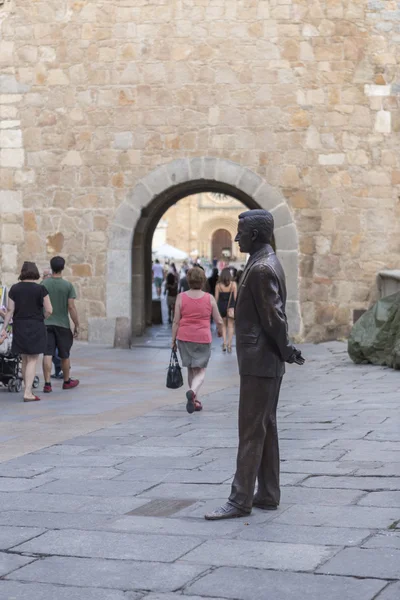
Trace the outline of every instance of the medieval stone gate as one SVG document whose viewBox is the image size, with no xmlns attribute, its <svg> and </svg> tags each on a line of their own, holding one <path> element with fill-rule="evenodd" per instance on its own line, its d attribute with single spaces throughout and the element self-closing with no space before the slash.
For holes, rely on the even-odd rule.
<svg viewBox="0 0 400 600">
<path fill-rule="evenodd" d="M 271 211 L 275 220 L 275 239 L 279 256 L 286 271 L 288 292 L 287 311 L 291 335 L 301 334 L 301 319 L 298 283 L 298 239 L 295 225 L 285 199 L 280 191 L 272 187 L 260 177 L 247 168 L 228 160 L 206 157 L 176 160 L 152 171 L 138 183 L 117 210 L 109 231 L 109 244 L 107 266 L 106 318 L 94 318 L 89 320 L 89 340 L 111 342 L 114 334 L 116 318 L 127 317 L 131 324 L 133 335 L 141 335 L 151 320 L 151 243 L 154 231 L 163 213 L 173 204 L 185 196 L 202 191 L 222 192 L 237 198 L 250 208 L 264 208 Z"/>
</svg>

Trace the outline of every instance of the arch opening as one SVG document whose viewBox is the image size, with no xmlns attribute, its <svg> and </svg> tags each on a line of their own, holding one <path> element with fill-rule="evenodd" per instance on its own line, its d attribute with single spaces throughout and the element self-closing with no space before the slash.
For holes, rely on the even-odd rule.
<svg viewBox="0 0 400 600">
<path fill-rule="evenodd" d="M 109 243 L 106 298 L 107 314 L 106 319 L 92 319 L 89 325 L 89 337 L 96 341 L 112 341 L 116 318 L 123 317 L 129 322 L 133 336 L 141 336 L 151 320 L 152 278 L 151 270 L 152 240 L 156 227 L 165 212 L 173 205 L 185 197 L 204 192 L 228 195 L 244 204 L 248 209 L 263 208 L 272 212 L 275 220 L 275 241 L 277 252 L 286 272 L 288 295 L 287 312 L 291 336 L 301 336 L 301 317 L 299 301 L 298 268 L 298 239 L 296 227 L 286 201 L 280 190 L 272 187 L 259 176 L 241 165 L 225 159 L 204 157 L 205 158 L 179 159 L 157 168 L 140 180 L 117 210 L 109 231 Z M 99 333 L 100 328 L 104 329 L 104 334 Z"/>
</svg>

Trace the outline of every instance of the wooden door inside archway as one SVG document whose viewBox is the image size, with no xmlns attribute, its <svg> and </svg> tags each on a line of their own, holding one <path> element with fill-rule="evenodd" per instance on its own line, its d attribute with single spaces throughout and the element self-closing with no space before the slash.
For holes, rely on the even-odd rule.
<svg viewBox="0 0 400 600">
<path fill-rule="evenodd" d="M 212 249 L 212 259 L 216 258 L 218 260 L 231 258 L 232 254 L 232 237 L 229 231 L 225 229 L 218 229 L 213 233 L 212 238 L 211 251 Z"/>
</svg>

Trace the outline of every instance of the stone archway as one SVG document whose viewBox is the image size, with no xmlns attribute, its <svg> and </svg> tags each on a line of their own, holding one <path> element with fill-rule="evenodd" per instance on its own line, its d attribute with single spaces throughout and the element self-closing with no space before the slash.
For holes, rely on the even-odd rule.
<svg viewBox="0 0 400 600">
<path fill-rule="evenodd" d="M 298 270 L 298 239 L 296 227 L 286 201 L 280 190 L 273 187 L 252 171 L 229 160 L 207 157 L 175 160 L 157 168 L 140 180 L 117 210 L 109 230 L 106 301 L 107 319 L 92 319 L 89 325 L 89 339 L 106 342 L 111 340 L 116 318 L 125 317 L 130 320 L 133 335 L 141 335 L 150 319 L 151 293 L 151 240 L 158 221 L 167 209 L 179 200 L 191 194 L 206 191 L 224 193 L 238 199 L 250 208 L 265 208 L 273 213 L 275 221 L 275 239 L 278 252 L 286 273 L 288 295 L 287 312 L 291 336 L 301 334 L 301 315 L 299 301 Z"/>
</svg>

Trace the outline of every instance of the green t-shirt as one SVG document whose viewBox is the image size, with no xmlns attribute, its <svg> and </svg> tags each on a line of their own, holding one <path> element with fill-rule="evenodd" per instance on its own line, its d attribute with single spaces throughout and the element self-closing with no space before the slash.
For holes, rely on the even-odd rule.
<svg viewBox="0 0 400 600">
<path fill-rule="evenodd" d="M 42 285 L 48 290 L 50 299 L 53 309 L 52 315 L 45 321 L 46 325 L 58 326 L 70 329 L 70 327 L 68 304 L 68 299 L 76 299 L 76 293 L 73 285 L 69 282 L 61 278 L 56 278 L 52 277 L 43 281 Z"/>
</svg>

